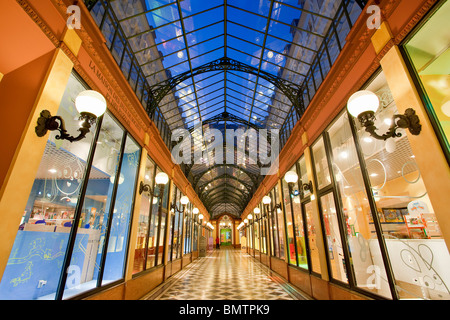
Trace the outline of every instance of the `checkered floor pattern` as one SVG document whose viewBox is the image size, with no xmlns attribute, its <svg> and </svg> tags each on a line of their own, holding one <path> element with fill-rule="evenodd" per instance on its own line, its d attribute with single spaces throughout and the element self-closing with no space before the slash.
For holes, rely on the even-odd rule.
<svg viewBox="0 0 450 320">
<path fill-rule="evenodd" d="M 189 265 L 183 270 L 176 274 L 154 291 L 144 298 L 148 300 L 296 300 L 304 298 L 288 284 L 282 281 L 267 268 L 247 254 L 235 249 L 223 249 L 215 251 L 206 257 L 199 258 Z"/>
</svg>

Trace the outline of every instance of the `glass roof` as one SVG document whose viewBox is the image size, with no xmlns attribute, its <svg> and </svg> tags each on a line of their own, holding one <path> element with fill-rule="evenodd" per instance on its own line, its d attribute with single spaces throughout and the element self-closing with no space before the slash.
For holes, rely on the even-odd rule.
<svg viewBox="0 0 450 320">
<path fill-rule="evenodd" d="M 266 74 L 283 80 L 295 89 L 314 77 L 314 86 L 318 87 L 321 81 L 316 81 L 316 73 L 320 72 L 323 80 L 339 52 L 352 25 L 362 11 L 363 1 L 301 0 L 120 0 L 106 1 L 102 0 L 92 5 L 91 12 L 96 17 L 102 12 L 112 11 L 111 17 L 117 24 L 111 23 L 113 36 L 108 34 L 103 22 L 98 22 L 106 38 L 110 39 L 113 53 L 116 46 L 117 33 L 122 34 L 148 83 L 153 88 L 164 87 L 168 80 L 225 57 L 254 68 L 255 72 L 251 73 L 234 70 L 223 70 L 198 73 L 178 83 L 159 103 L 159 107 L 170 129 L 185 128 L 189 129 L 203 124 L 209 120 L 218 118 L 225 113 L 240 119 L 239 127 L 245 128 L 249 126 L 271 129 L 281 129 L 293 107 L 292 101 L 272 82 L 261 75 Z M 225 168 L 210 169 L 215 164 L 205 158 L 205 164 L 190 166 L 187 175 L 192 183 L 199 174 L 205 173 L 195 185 L 199 188 L 208 181 L 212 181 L 212 188 L 221 188 L 224 183 L 229 190 L 241 189 L 243 180 L 251 186 L 249 192 L 254 192 L 261 179 L 254 181 L 248 177 L 237 180 L 228 178 L 213 180 L 224 175 Z M 212 202 L 210 216 L 221 214 L 225 207 L 240 216 L 239 210 L 245 209 L 245 202 L 238 203 L 224 192 L 223 203 L 234 204 L 226 206 Z M 229 176 L 237 178 L 243 175 L 238 167 L 230 167 Z M 207 202 L 205 189 L 198 189 L 201 199 Z M 252 174 L 258 173 L 258 168 L 242 168 Z M 228 120 L 218 121 L 216 126 L 226 126 Z M 324 61 L 329 67 L 322 67 L 318 60 Z M 334 31 L 336 40 L 331 39 Z M 235 193 L 240 200 L 244 197 Z"/>
</svg>

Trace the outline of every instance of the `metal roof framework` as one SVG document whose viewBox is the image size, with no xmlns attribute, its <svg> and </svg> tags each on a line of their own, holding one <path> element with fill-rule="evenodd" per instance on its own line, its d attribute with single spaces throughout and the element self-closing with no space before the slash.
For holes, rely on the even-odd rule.
<svg viewBox="0 0 450 320">
<path fill-rule="evenodd" d="M 239 217 L 262 179 L 260 161 L 252 162 L 250 156 L 244 164 L 232 163 L 218 164 L 214 162 L 214 152 L 209 150 L 210 141 L 205 141 L 204 136 L 195 132 L 196 127 L 203 133 L 209 129 L 219 129 L 226 137 L 227 129 L 284 130 L 301 118 L 315 92 L 323 81 L 345 43 L 345 38 L 364 7 L 367 1 L 347 0 L 207 0 L 85 0 L 106 39 L 108 47 L 152 119 L 155 113 L 162 114 L 168 132 L 181 128 L 189 130 L 193 139 L 193 145 L 205 150 L 201 163 L 183 164 L 184 172 L 193 185 L 212 217 L 226 213 Z M 224 142 L 223 149 L 224 154 L 232 153 L 237 160 L 244 153 L 258 156 L 259 149 L 253 150 L 248 143 L 244 150 L 228 150 Z"/>
</svg>

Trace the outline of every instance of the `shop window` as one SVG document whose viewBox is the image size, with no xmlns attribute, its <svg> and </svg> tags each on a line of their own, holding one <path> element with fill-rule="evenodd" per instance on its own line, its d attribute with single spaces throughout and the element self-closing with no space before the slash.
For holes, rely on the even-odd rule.
<svg viewBox="0 0 450 320">
<path fill-rule="evenodd" d="M 292 199 L 293 195 L 290 191 L 287 183 L 283 178 L 282 182 L 283 190 L 283 204 L 285 209 L 286 215 L 286 221 L 287 241 L 288 263 L 293 265 L 297 265 L 296 245 L 295 241 L 294 232 L 293 216 L 292 209 Z M 288 171 L 292 171 L 296 172 L 296 168 L 294 167 Z"/>
<path fill-rule="evenodd" d="M 284 213 L 283 209 L 278 208 L 274 211 L 274 215 L 276 220 L 276 227 L 277 235 L 279 246 L 279 251 L 277 256 L 281 259 L 285 259 L 285 234 L 284 236 L 285 230 Z M 279 190 L 277 185 L 273 190 L 274 201 L 273 199 L 274 204 L 281 204 L 280 196 Z"/>
<path fill-rule="evenodd" d="M 321 137 L 312 147 L 312 151 L 314 159 L 315 170 L 317 182 L 318 190 L 322 189 L 330 185 L 331 181 L 330 173 L 326 154 L 325 149 L 323 138 Z"/>
<path fill-rule="evenodd" d="M 308 262 L 306 245 L 306 241 L 304 219 L 302 214 L 301 193 L 301 178 L 299 181 L 300 184 L 295 184 L 290 193 L 288 185 L 284 179 L 282 181 L 283 184 L 284 200 L 286 204 L 286 224 L 288 240 L 288 252 L 290 256 L 290 263 L 301 267 L 308 270 Z M 295 172 L 300 176 L 302 175 L 298 173 L 297 166 L 293 166 L 289 171 Z"/>
<path fill-rule="evenodd" d="M 317 238 L 321 235 L 320 228 L 317 228 L 313 218 L 313 207 L 311 202 L 307 202 L 302 206 L 305 213 L 307 226 L 307 237 L 309 250 L 310 256 L 309 254 L 311 269 L 311 271 L 319 275 L 321 274 L 320 258 L 319 251 L 317 244 Z"/>
<path fill-rule="evenodd" d="M 191 250 L 195 251 L 193 252 L 198 251 L 198 232 L 199 226 L 197 222 L 195 221 L 194 220 L 193 227 L 193 249 Z"/>
<path fill-rule="evenodd" d="M 257 215 L 259 220 L 260 232 L 260 239 L 261 253 L 267 254 L 267 244 L 268 242 L 266 226 L 267 224 L 267 220 L 266 216 L 264 212 L 264 209 L 262 204 L 261 204 L 257 207 L 259 207 L 261 213 Z"/>
<path fill-rule="evenodd" d="M 123 193 L 122 185 L 128 188 L 126 197 L 131 205 L 134 194 L 135 178 L 138 162 L 128 163 L 119 167 L 121 159 L 126 160 L 129 153 L 140 152 L 139 148 L 127 152 L 124 143 L 124 131 L 109 114 L 105 114 L 102 122 L 87 186 L 83 199 L 80 223 L 77 230 L 77 238 L 86 238 L 86 244 L 81 243 L 73 249 L 76 255 L 72 254 L 70 262 L 66 287 L 63 298 L 68 298 L 85 290 L 95 288 L 99 279 L 106 280 L 117 280 L 123 277 L 123 263 L 116 268 L 109 265 L 107 269 L 101 267 L 105 265 L 105 259 L 110 252 L 120 260 L 126 250 L 129 218 L 131 213 L 128 205 L 120 200 Z M 119 227 L 114 224 L 117 214 L 124 215 Z M 85 265 L 80 264 L 83 260 Z M 121 155 L 126 152 L 125 157 Z"/>
<path fill-rule="evenodd" d="M 449 33 L 450 25 L 448 17 L 450 16 L 450 1 L 441 1 L 443 4 L 419 29 L 404 46 L 406 52 L 423 93 L 423 98 L 428 112 L 446 153 L 448 161 L 450 158 L 450 145 L 449 141 L 450 133 L 450 64 L 448 63 L 450 55 L 450 37 Z"/>
<path fill-rule="evenodd" d="M 110 230 L 108 239 L 106 258 L 102 280 L 102 285 L 123 278 L 127 251 L 131 219 L 134 205 L 137 173 L 139 169 L 140 155 L 140 146 L 127 134 L 120 171 L 116 177 L 118 180 L 117 191 L 115 197 L 114 205 L 111 209 L 109 219 L 113 218 L 109 226 Z"/>
<path fill-rule="evenodd" d="M 341 233 L 340 233 L 336 207 L 334 200 L 333 193 L 328 193 L 320 198 L 325 234 L 326 244 L 326 248 L 329 260 L 330 272 L 333 278 L 343 282 L 348 283 L 348 278 L 343 247 L 341 239 Z"/>
<path fill-rule="evenodd" d="M 165 243 L 166 223 L 169 193 L 169 184 L 164 186 L 164 193 L 161 195 L 161 187 L 154 183 L 154 195 L 152 199 L 150 223 L 150 227 L 147 247 L 146 270 L 163 263 L 164 247 Z M 155 175 L 162 171 L 158 166 Z"/>
<path fill-rule="evenodd" d="M 148 236 L 150 229 L 150 220 L 151 208 L 153 201 L 153 196 L 146 192 L 143 192 L 142 195 L 141 205 L 140 209 L 138 226 L 134 259 L 134 263 L 133 274 L 144 270 L 145 268 L 146 252 Z M 145 169 L 144 184 L 149 184 L 153 190 L 153 188 L 155 171 L 156 167 L 153 161 L 148 157 L 147 157 Z"/>
<path fill-rule="evenodd" d="M 450 299 L 450 280 L 448 271 L 450 267 L 450 257 L 425 186 L 422 179 L 421 170 L 415 160 L 407 133 L 403 130 L 399 131 L 403 136 L 385 141 L 373 139 L 367 135 L 359 122 L 354 120 L 365 167 L 369 178 L 368 182 L 377 208 L 377 219 L 380 223 L 394 276 L 397 293 L 400 299 Z M 382 132 L 386 131 L 393 114 L 398 111 L 382 72 L 368 85 L 367 89 L 377 94 L 382 104 L 377 112 L 375 125 Z M 383 265 L 380 261 L 376 265 Z"/>
<path fill-rule="evenodd" d="M 351 256 L 351 260 L 357 286 L 388 298 L 392 298 L 378 239 L 373 223 L 372 217 L 373 213 L 370 207 L 354 141 L 347 112 L 345 112 L 335 121 L 327 131 L 330 142 L 330 146 L 332 157 L 332 169 L 335 180 L 341 208 L 339 214 L 343 218 L 346 240 Z M 327 243 L 330 249 L 332 243 L 337 243 L 334 239 L 332 230 L 337 231 L 334 211 L 335 207 L 324 209 L 324 217 L 328 240 L 330 236 L 332 240 Z M 332 269 L 334 274 L 340 274 L 341 281 L 344 267 L 336 268 L 334 264 L 344 264 L 344 260 L 331 259 L 332 254 L 330 252 L 330 261 L 332 261 Z M 342 251 L 338 248 L 332 249 L 340 255 Z"/>
<path fill-rule="evenodd" d="M 172 202 L 175 208 L 171 208 L 170 230 L 170 234 L 169 238 L 170 240 L 169 248 L 170 260 L 172 261 L 177 259 L 181 257 L 181 234 L 182 230 L 181 229 L 183 217 L 183 213 L 178 210 L 182 210 L 182 206 L 180 200 L 183 195 L 180 190 L 175 186 L 173 190 Z"/>
<path fill-rule="evenodd" d="M 68 245 L 70 226 L 74 220 L 76 208 L 86 171 L 86 163 L 95 131 L 95 125 L 84 139 L 76 144 L 56 139 L 57 132 L 51 132 L 27 203 L 24 209 L 24 214 L 20 223 L 14 244 L 0 286 L 0 299 L 30 300 L 35 299 L 55 299 L 57 288 L 61 274 L 61 268 Z M 78 115 L 73 103 L 78 94 L 87 89 L 73 74 L 69 80 L 57 114 L 64 119 L 75 119 Z M 68 132 L 76 132 L 76 122 L 67 121 L 66 125 Z M 79 248 L 83 243 L 87 243 L 87 237 L 77 237 L 74 248 Z M 75 250 L 74 255 L 81 254 Z"/>
<path fill-rule="evenodd" d="M 273 189 L 269 194 L 272 200 L 269 206 L 269 210 L 268 214 L 269 224 L 270 236 L 271 252 L 272 256 L 280 257 L 279 240 L 278 236 L 277 219 L 277 212 L 275 211 L 280 210 L 275 208 L 276 203 L 274 191 Z"/>
<path fill-rule="evenodd" d="M 259 221 L 255 220 L 254 225 L 255 243 L 255 250 L 260 251 L 260 230 Z"/>
<path fill-rule="evenodd" d="M 0 285 L 0 299 L 50 299 L 69 298 L 112 281 L 123 279 L 131 215 L 141 149 L 113 118 L 108 112 L 99 120 L 100 128 L 93 127 L 84 140 L 74 143 L 55 139 L 56 133 L 51 131 L 19 228 L 14 246 Z M 57 115 L 65 119 L 75 119 L 79 116 L 74 106 L 74 100 L 79 93 L 88 89 L 75 74 L 71 75 Z M 66 125 L 68 132 L 77 132 L 77 121 L 67 121 Z M 89 157 L 93 145 L 95 150 L 91 161 Z M 93 141 L 95 135 L 99 135 L 97 141 Z M 67 274 L 61 274 L 66 267 Z"/>
</svg>

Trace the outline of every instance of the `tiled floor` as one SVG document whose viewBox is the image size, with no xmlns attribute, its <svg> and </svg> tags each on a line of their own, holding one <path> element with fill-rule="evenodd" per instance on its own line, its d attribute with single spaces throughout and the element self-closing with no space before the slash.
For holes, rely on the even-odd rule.
<svg viewBox="0 0 450 320">
<path fill-rule="evenodd" d="M 239 250 L 223 248 L 212 253 L 205 257 L 199 258 L 147 295 L 144 299 L 149 300 L 293 300 L 306 299 L 302 295 L 263 265 L 247 254 Z"/>
</svg>

